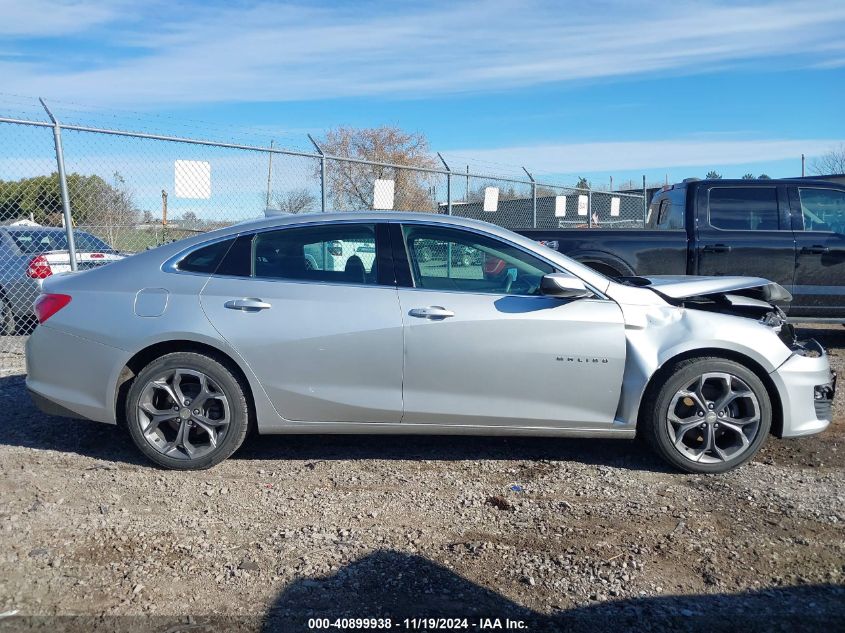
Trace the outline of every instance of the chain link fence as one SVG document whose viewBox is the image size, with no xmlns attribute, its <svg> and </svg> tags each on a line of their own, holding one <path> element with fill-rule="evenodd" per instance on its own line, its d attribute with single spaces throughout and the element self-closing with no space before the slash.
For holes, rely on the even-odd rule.
<svg viewBox="0 0 845 633">
<path fill-rule="evenodd" d="M 72 124 L 57 121 L 45 104 L 41 114 L 31 108 L 0 118 L 0 374 L 22 370 L 24 340 L 35 324 L 33 305 L 44 279 L 53 274 L 98 266 L 168 242 L 265 215 L 267 209 L 293 213 L 376 209 L 439 213 L 483 220 L 509 228 L 623 228 L 644 226 L 644 196 L 583 190 L 536 182 L 526 171 L 526 179 L 451 171 L 444 161 L 442 168 L 419 168 L 324 155 L 318 145 L 314 152 L 240 143 L 230 143 L 78 124 L 78 112 Z M 457 253 L 454 265 L 464 265 L 472 253 Z"/>
</svg>

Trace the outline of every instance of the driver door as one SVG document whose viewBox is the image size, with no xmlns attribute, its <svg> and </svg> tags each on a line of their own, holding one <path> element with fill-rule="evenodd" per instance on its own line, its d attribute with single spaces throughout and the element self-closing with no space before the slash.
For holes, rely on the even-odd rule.
<svg viewBox="0 0 845 633">
<path fill-rule="evenodd" d="M 557 271 L 553 266 L 517 246 L 472 230 L 433 225 L 406 223 L 391 232 L 397 266 L 408 266 L 411 279 L 398 291 L 405 336 L 405 368 L 403 385 L 404 423 L 482 426 L 605 429 L 612 426 L 619 398 L 626 351 L 624 323 L 620 308 L 612 301 L 597 297 L 568 300 L 542 296 L 538 290 L 542 275 Z"/>
</svg>

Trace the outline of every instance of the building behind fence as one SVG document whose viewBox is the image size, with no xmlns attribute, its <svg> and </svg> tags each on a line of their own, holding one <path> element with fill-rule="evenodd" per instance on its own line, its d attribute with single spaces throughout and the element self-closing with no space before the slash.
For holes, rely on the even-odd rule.
<svg viewBox="0 0 845 633">
<path fill-rule="evenodd" d="M 138 252 L 183 237 L 263 216 L 268 208 L 294 213 L 380 209 L 440 213 L 485 220 L 510 229 L 541 228 L 615 228 L 644 226 L 645 199 L 643 195 L 582 190 L 557 184 L 537 182 L 527 171 L 524 179 L 451 170 L 441 157 L 443 168 L 423 168 L 353 159 L 324 154 L 315 142 L 313 152 L 241 144 L 64 123 L 42 103 L 46 116 L 0 117 L 0 223 L 5 224 L 64 227 L 66 236 L 61 248 L 69 250 L 87 233 L 98 237 L 122 253 Z M 0 252 L 0 343 L 0 370 L 15 334 L 25 334 L 30 325 L 19 318 L 10 330 L 9 312 L 15 285 L 8 280 L 27 274 L 27 268 Z M 70 266 L 76 268 L 76 258 L 70 258 Z"/>
</svg>

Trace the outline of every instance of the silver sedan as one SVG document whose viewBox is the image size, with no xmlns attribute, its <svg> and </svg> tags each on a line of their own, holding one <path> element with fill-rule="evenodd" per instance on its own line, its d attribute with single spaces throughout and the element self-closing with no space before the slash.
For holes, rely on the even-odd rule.
<svg viewBox="0 0 845 633">
<path fill-rule="evenodd" d="M 36 308 L 40 324 L 27 343 L 28 387 L 36 403 L 48 413 L 125 425 L 141 453 L 167 468 L 200 469 L 217 464 L 237 450 L 251 427 L 259 433 L 374 433 L 512 435 L 642 438 L 675 467 L 692 472 L 722 472 L 750 460 L 769 434 L 790 437 L 820 432 L 829 424 L 835 381 L 824 350 L 814 341 L 797 341 L 776 304 L 792 298 L 784 288 L 760 278 L 635 278 L 616 282 L 535 242 L 487 223 L 430 214 L 395 214 L 375 212 L 284 216 L 238 225 L 148 251 L 102 268 L 46 278 Z"/>
</svg>

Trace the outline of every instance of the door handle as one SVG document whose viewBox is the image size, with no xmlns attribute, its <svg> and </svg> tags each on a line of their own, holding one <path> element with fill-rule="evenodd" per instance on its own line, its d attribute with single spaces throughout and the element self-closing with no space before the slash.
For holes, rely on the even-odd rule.
<svg viewBox="0 0 845 633">
<path fill-rule="evenodd" d="M 830 249 L 822 245 L 815 245 L 808 247 L 802 247 L 800 252 L 803 254 L 824 254 L 829 253 Z"/>
<path fill-rule="evenodd" d="M 446 309 L 441 306 L 431 306 L 423 308 L 414 308 L 409 311 L 409 315 L 413 317 L 430 319 L 435 320 L 439 320 L 455 316 L 454 312 Z"/>
<path fill-rule="evenodd" d="M 731 246 L 724 244 L 711 244 L 703 247 L 702 251 L 708 253 L 727 253 L 731 251 Z"/>
<path fill-rule="evenodd" d="M 263 301 L 257 298 L 246 298 L 242 299 L 235 299 L 225 302 L 224 307 L 229 309 L 238 310 L 249 312 L 254 312 L 271 308 L 271 304 Z"/>
</svg>

